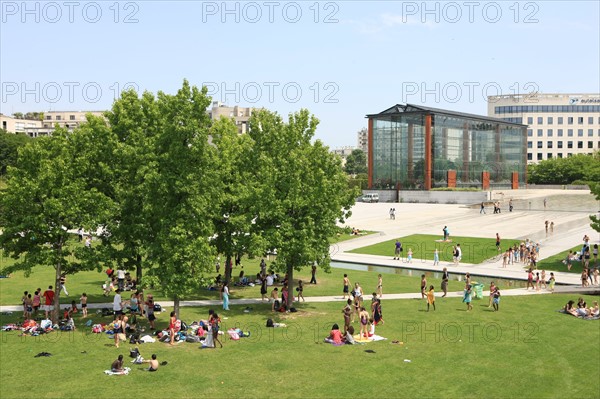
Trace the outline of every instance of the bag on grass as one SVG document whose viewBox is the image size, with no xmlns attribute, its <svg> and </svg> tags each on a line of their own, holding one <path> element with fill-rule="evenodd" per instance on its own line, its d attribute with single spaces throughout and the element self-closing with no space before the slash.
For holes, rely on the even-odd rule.
<svg viewBox="0 0 600 399">
<path fill-rule="evenodd" d="M 162 308 L 160 304 L 156 303 L 155 303 L 153 308 L 155 312 L 162 312 Z"/>
<path fill-rule="evenodd" d="M 133 358 L 137 358 L 140 354 L 139 349 L 136 347 L 132 349 L 130 349 L 130 357 Z"/>
</svg>

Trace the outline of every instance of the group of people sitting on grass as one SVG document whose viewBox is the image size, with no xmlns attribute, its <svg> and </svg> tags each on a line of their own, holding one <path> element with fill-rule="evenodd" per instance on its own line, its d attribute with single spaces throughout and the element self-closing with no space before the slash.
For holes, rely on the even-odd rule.
<svg viewBox="0 0 600 399">
<path fill-rule="evenodd" d="M 576 317 L 589 318 L 596 318 L 600 317 L 600 313 L 599 308 L 598 301 L 594 301 L 592 307 L 588 308 L 586 302 L 581 296 L 578 300 L 577 305 L 572 299 L 567 303 L 563 309 L 565 313 L 571 314 Z"/>
</svg>

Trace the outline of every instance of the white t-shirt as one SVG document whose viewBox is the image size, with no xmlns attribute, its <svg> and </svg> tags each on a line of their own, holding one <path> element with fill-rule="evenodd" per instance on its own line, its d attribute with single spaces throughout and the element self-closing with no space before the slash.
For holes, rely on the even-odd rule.
<svg viewBox="0 0 600 399">
<path fill-rule="evenodd" d="M 460 261 L 462 254 L 462 249 L 459 247 L 457 247 L 457 257 Z"/>
<path fill-rule="evenodd" d="M 115 294 L 114 300 L 113 303 L 113 310 L 116 311 L 120 311 L 122 310 L 121 301 L 121 295 L 119 294 Z"/>
<path fill-rule="evenodd" d="M 266 278 L 266 282 L 267 286 L 272 286 L 274 284 L 274 280 L 272 275 L 268 275 Z"/>
<path fill-rule="evenodd" d="M 120 270 L 117 270 L 117 278 L 120 279 L 125 279 L 125 272 L 126 271 L 118 269 Z"/>
</svg>

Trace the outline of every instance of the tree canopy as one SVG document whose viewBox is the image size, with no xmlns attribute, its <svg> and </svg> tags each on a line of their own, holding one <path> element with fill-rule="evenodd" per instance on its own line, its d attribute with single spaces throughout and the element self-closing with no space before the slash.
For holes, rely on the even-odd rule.
<svg viewBox="0 0 600 399">
<path fill-rule="evenodd" d="M 346 159 L 345 169 L 346 173 L 353 175 L 360 174 L 368 172 L 367 161 L 367 157 L 365 153 L 360 149 L 354 149 L 350 155 Z"/>
<path fill-rule="evenodd" d="M 585 182 L 596 182 L 600 181 L 600 151 L 592 155 L 578 154 L 571 157 L 563 158 L 554 158 L 541 161 L 537 164 L 532 164 L 528 165 L 528 182 L 532 184 L 571 184 L 576 181 Z"/>
<path fill-rule="evenodd" d="M 0 176 L 6 175 L 7 166 L 15 166 L 18 154 L 18 149 L 32 140 L 28 135 L 9 133 L 2 129 L 0 129 Z"/>
<path fill-rule="evenodd" d="M 21 149 L 13 167 L 8 167 L 7 187 L 0 194 L 0 220 L 4 232 L 0 237 L 1 248 L 18 261 L 6 271 L 23 270 L 28 273 L 37 265 L 53 266 L 56 271 L 56 305 L 59 299 L 59 274 L 100 268 L 107 263 L 128 268 L 135 264 L 139 278 L 144 270 L 143 286 L 153 285 L 174 299 L 176 312 L 180 301 L 206 284 L 204 275 L 214 264 L 217 255 L 261 254 L 268 250 L 277 250 L 277 267 L 287 271 L 291 282 L 295 270 L 317 261 L 322 268 L 329 268 L 329 238 L 335 234 L 337 222 L 345 219 L 358 192 L 350 189 L 339 160 L 318 140 L 312 142 L 319 121 L 306 110 L 290 115 L 286 123 L 278 114 L 264 110 L 256 111 L 250 119 L 248 134 L 238 135 L 236 125 L 229 119 L 211 120 L 206 110 L 211 101 L 206 88 L 199 89 L 185 81 L 176 94 L 124 92 L 104 118 L 88 115 L 86 122 L 72 132 L 57 128 L 51 137 L 37 139 Z M 68 245 L 72 230 L 81 227 L 88 231 L 100 231 L 100 243 L 90 248 Z"/>
</svg>

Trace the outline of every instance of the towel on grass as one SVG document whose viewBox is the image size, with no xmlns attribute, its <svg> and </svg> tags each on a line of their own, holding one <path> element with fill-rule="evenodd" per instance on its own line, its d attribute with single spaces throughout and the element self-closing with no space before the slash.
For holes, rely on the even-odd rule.
<svg viewBox="0 0 600 399">
<path fill-rule="evenodd" d="M 103 372 L 107 375 L 128 375 L 131 369 L 129 367 L 125 367 L 123 371 L 119 372 L 114 372 L 111 370 L 106 370 Z"/>
<path fill-rule="evenodd" d="M 373 335 L 369 337 L 368 338 L 360 335 L 354 335 L 354 338 L 356 342 L 364 343 L 369 342 L 373 342 L 377 341 L 386 340 L 387 338 L 381 336 L 375 335 Z"/>
</svg>

